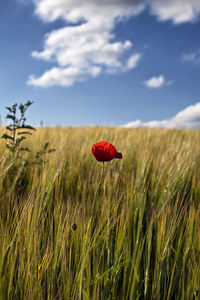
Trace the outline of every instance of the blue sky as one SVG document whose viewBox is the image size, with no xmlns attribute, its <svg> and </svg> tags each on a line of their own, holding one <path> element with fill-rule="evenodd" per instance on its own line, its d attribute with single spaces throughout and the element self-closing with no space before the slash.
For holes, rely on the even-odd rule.
<svg viewBox="0 0 200 300">
<path fill-rule="evenodd" d="M 6 112 L 4 107 L 17 102 L 24 102 L 29 99 L 34 102 L 28 113 L 29 122 L 35 125 L 39 125 L 41 120 L 47 125 L 56 126 L 75 125 L 94 125 L 168 127 L 200 128 L 200 2 L 196 0 L 168 0 L 164 1 L 152 0 L 148 6 L 146 0 L 121 0 L 62 0 L 58 1 L 48 0 L 1 0 L 0 9 L 0 113 L 3 121 Z"/>
</svg>

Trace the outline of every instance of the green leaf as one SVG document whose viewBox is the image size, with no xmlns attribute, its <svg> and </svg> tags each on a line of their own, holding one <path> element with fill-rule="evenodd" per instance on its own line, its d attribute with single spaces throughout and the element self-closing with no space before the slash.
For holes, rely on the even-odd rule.
<svg viewBox="0 0 200 300">
<path fill-rule="evenodd" d="M 10 136 L 9 135 L 5 133 L 6 134 L 4 134 L 0 137 L 4 139 L 9 139 L 13 141 L 14 139 L 14 137 Z"/>
<path fill-rule="evenodd" d="M 19 109 L 22 115 L 23 113 L 24 115 L 25 110 L 25 106 L 22 104 L 19 105 Z"/>
<path fill-rule="evenodd" d="M 28 125 L 22 124 L 19 128 L 18 126 L 19 129 L 22 128 L 36 131 L 36 129 L 30 125 Z"/>
<path fill-rule="evenodd" d="M 16 139 L 16 146 L 17 146 L 25 139 L 27 138 L 23 136 L 21 136 L 21 137 Z"/>
<path fill-rule="evenodd" d="M 46 142 L 44 145 L 43 150 L 46 151 L 49 145 L 49 142 Z"/>
<path fill-rule="evenodd" d="M 6 126 L 6 129 L 10 131 L 12 131 L 12 130 L 11 126 Z"/>
<path fill-rule="evenodd" d="M 31 150 L 27 147 L 21 147 L 17 150 L 20 151 L 24 151 L 31 152 Z"/>
<path fill-rule="evenodd" d="M 25 134 L 32 135 L 32 133 L 27 131 L 21 131 L 23 132 L 18 132 L 18 135 L 23 135 L 21 134 L 27 135 Z"/>
<path fill-rule="evenodd" d="M 40 151 L 38 152 L 37 152 L 35 157 L 36 157 L 37 160 L 43 153 L 44 152 Z"/>
<path fill-rule="evenodd" d="M 15 122 L 16 121 L 16 117 L 10 114 L 7 114 L 6 117 L 8 119 L 10 119 L 14 121 Z"/>
<path fill-rule="evenodd" d="M 11 108 L 12 113 L 16 114 L 14 113 L 16 113 L 17 103 L 15 103 Z"/>
<path fill-rule="evenodd" d="M 11 107 L 5 107 L 11 114 L 12 112 L 12 111 Z"/>
<path fill-rule="evenodd" d="M 16 150 L 17 149 L 10 144 L 8 143 L 6 144 L 7 150 L 8 148 L 11 152 L 15 152 Z"/>
<path fill-rule="evenodd" d="M 34 102 L 32 100 L 32 103 L 29 99 L 25 105 L 27 108 L 33 104 Z"/>
<path fill-rule="evenodd" d="M 57 152 L 56 151 L 56 149 L 49 149 L 47 153 Z"/>
</svg>

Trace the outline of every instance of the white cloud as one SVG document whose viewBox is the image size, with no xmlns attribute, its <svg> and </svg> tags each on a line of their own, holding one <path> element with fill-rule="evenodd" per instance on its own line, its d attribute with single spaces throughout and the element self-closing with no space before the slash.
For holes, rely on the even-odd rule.
<svg viewBox="0 0 200 300">
<path fill-rule="evenodd" d="M 172 20 L 176 24 L 194 21 L 200 16 L 200 0 L 163 0 L 165 1 L 157 0 L 87 0 L 83 1 L 79 0 L 33 0 L 36 7 L 36 14 L 42 19 L 47 22 L 57 20 L 55 19 L 61 18 L 67 21 L 76 22 L 83 19 L 88 20 L 88 16 L 101 16 L 104 20 L 111 17 L 122 17 L 137 14 L 144 10 L 144 8 L 148 6 L 153 14 L 157 16 L 161 21 Z"/>
<path fill-rule="evenodd" d="M 78 0 L 33 0 L 35 4 L 36 8 L 36 14 L 42 19 L 47 22 L 57 20 L 55 19 L 61 18 L 65 20 L 70 22 L 75 23 L 83 19 L 87 21 L 92 19 L 102 24 L 104 23 L 103 21 L 107 22 L 108 19 L 112 19 L 116 17 L 121 17 L 128 16 L 140 13 L 144 9 L 146 1 L 134 0 L 123 0 L 123 4 L 121 0 L 88 0 L 84 1 Z"/>
<path fill-rule="evenodd" d="M 127 61 L 126 66 L 126 70 L 132 69 L 136 67 L 138 64 L 141 58 L 141 54 L 137 54 L 139 53 L 135 54 L 129 57 L 129 59 Z"/>
<path fill-rule="evenodd" d="M 103 72 L 110 73 L 122 72 L 127 71 L 136 67 L 140 59 L 141 54 L 137 53 L 131 55 L 132 49 L 132 44 L 128 39 L 123 42 L 115 41 L 115 37 L 112 33 L 116 22 L 116 18 L 121 19 L 128 16 L 140 13 L 144 6 L 138 3 L 132 4 L 131 0 L 125 0 L 122 5 L 120 1 L 108 0 L 99 1 L 89 0 L 83 2 L 79 0 L 35 0 L 36 10 L 36 14 L 45 21 L 52 21 L 61 18 L 68 22 L 74 23 L 73 25 L 69 25 L 57 30 L 55 30 L 46 35 L 44 43 L 44 51 L 32 51 L 32 57 L 39 59 L 54 62 L 57 66 L 37 77 L 33 75 L 29 76 L 28 84 L 38 86 L 48 86 L 57 85 L 68 86 L 74 84 L 74 82 L 86 80 L 91 77 L 95 77 Z M 93 70 L 98 70 L 94 74 Z"/>
<path fill-rule="evenodd" d="M 148 88 L 152 88 L 156 89 L 159 88 L 163 86 L 165 82 L 164 76 L 162 75 L 161 75 L 157 77 L 153 77 L 144 82 L 144 86 L 145 84 Z"/>
<path fill-rule="evenodd" d="M 198 0 L 167 0 L 163 1 L 157 0 L 150 0 L 150 5 L 152 13 L 157 16 L 159 20 L 163 21 L 170 20 L 175 24 L 178 24 L 186 22 L 191 22 L 195 21 L 199 18 L 200 12 L 200 1 Z"/>
<path fill-rule="evenodd" d="M 156 15 L 160 20 L 172 20 L 173 23 L 180 23 L 188 21 L 194 21 L 200 14 L 200 0 L 167 0 L 163 1 L 157 0 L 87 0 L 32 0 L 35 5 L 35 14 L 45 22 L 52 22 L 58 19 L 63 19 L 67 24 L 62 28 L 49 32 L 44 39 L 44 48 L 40 51 L 37 50 L 32 52 L 32 56 L 37 59 L 53 62 L 56 65 L 50 70 L 46 71 L 40 76 L 31 75 L 28 80 L 28 84 L 41 86 L 62 85 L 71 85 L 75 82 L 85 80 L 93 76 L 92 68 L 98 68 L 98 74 L 103 73 L 114 73 L 127 71 L 136 67 L 141 57 L 141 53 L 134 53 L 132 43 L 128 40 L 117 42 L 113 30 L 117 21 L 121 21 L 138 14 L 148 7 L 152 14 Z M 73 73 L 72 77 L 69 76 Z"/>
<path fill-rule="evenodd" d="M 200 49 L 199 49 L 193 52 L 187 53 L 186 53 L 182 55 L 182 60 L 188 62 L 193 62 L 191 63 L 199 64 L 200 62 Z"/>
<path fill-rule="evenodd" d="M 71 86 L 76 81 L 82 82 L 88 79 L 88 77 L 93 77 L 93 78 L 97 76 L 101 73 L 101 68 L 99 67 L 95 67 L 94 65 L 94 67 L 83 69 L 78 68 L 74 67 L 62 68 L 57 68 L 55 67 L 45 72 L 41 77 L 37 78 L 33 76 L 29 76 L 28 84 L 35 86 L 45 87 L 58 85 L 63 86 Z"/>
<path fill-rule="evenodd" d="M 130 122 L 122 126 L 127 128 L 132 127 L 146 127 L 153 128 L 157 127 L 162 128 L 184 128 L 193 129 L 200 128 L 200 102 L 196 103 L 196 104 L 189 106 L 175 115 L 173 118 L 159 121 L 155 120 L 147 122 L 142 122 L 141 120 L 137 120 L 132 122 Z"/>
</svg>

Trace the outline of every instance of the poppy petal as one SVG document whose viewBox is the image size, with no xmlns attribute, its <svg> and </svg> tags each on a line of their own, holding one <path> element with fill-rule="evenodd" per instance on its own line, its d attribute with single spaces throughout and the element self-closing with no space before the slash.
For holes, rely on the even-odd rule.
<svg viewBox="0 0 200 300">
<path fill-rule="evenodd" d="M 115 147 L 111 144 L 107 142 L 103 141 L 102 141 L 93 145 L 92 150 L 92 152 L 97 161 L 103 162 L 110 161 L 115 158 L 121 159 L 122 158 L 122 154 L 119 152 L 117 152 Z"/>
</svg>

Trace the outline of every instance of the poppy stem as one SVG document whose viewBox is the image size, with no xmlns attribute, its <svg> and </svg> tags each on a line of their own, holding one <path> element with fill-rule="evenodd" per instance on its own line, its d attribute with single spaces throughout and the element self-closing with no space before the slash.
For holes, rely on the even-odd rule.
<svg viewBox="0 0 200 300">
<path fill-rule="evenodd" d="M 95 204 L 96 204 L 97 193 L 98 194 L 104 175 L 104 162 L 103 160 L 102 169 L 101 175 L 96 191 L 95 192 L 93 201 L 92 206 L 92 215 L 93 213 Z"/>
</svg>

